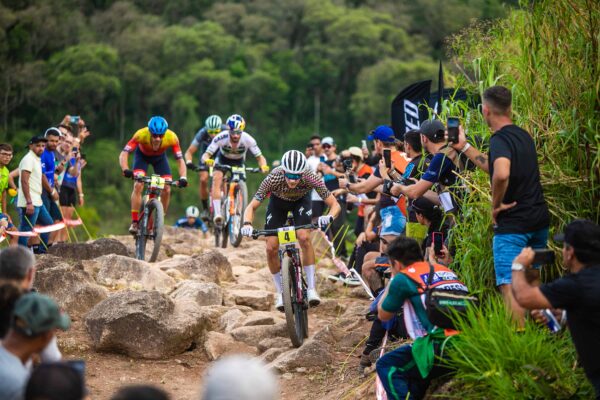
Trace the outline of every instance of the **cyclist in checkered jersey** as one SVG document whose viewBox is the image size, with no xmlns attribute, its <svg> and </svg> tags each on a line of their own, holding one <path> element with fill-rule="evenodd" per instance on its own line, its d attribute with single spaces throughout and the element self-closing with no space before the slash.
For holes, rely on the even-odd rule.
<svg viewBox="0 0 600 400">
<path fill-rule="evenodd" d="M 275 229 L 284 226 L 287 220 L 287 213 L 292 211 L 295 225 L 303 225 L 311 223 L 312 210 L 311 191 L 315 190 L 323 200 L 329 209 L 329 213 L 319 217 L 318 222 L 319 227 L 326 228 L 340 212 L 340 206 L 335 198 L 326 187 L 321 177 L 307 168 L 307 161 L 304 154 L 295 150 L 290 150 L 283 155 L 280 167 L 275 168 L 263 181 L 254 197 L 246 209 L 244 215 L 244 225 L 240 233 L 245 236 L 251 236 L 253 231 L 252 224 L 256 210 L 265 198 L 270 195 L 269 202 L 267 209 L 265 229 Z M 310 306 L 316 306 L 321 302 L 315 287 L 315 256 L 309 230 L 303 229 L 295 231 L 302 251 L 302 262 L 306 275 L 308 289 L 307 295 Z M 268 265 L 278 294 L 275 306 L 279 311 L 283 311 L 282 284 L 278 251 L 279 246 L 277 237 L 267 237 L 267 243 L 266 248 Z"/>
</svg>

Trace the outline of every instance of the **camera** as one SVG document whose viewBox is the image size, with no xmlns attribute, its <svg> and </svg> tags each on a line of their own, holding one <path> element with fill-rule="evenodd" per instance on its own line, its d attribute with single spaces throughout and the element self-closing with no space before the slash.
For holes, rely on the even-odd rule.
<svg viewBox="0 0 600 400">
<path fill-rule="evenodd" d="M 77 124 L 79 122 L 80 118 L 79 116 L 71 116 L 70 119 L 70 123 L 73 124 Z"/>
<path fill-rule="evenodd" d="M 459 139 L 459 126 L 460 122 L 458 118 L 456 117 L 448 117 L 447 120 L 448 142 L 451 143 L 458 143 Z"/>
<path fill-rule="evenodd" d="M 352 170 L 353 164 L 353 160 L 350 158 L 344 158 L 343 160 L 342 158 L 342 162 L 345 172 L 349 172 Z"/>
</svg>

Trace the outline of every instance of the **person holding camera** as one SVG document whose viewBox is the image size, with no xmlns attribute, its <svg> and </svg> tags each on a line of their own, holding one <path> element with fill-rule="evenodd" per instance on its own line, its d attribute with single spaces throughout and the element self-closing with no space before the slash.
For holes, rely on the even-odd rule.
<svg viewBox="0 0 600 400">
<path fill-rule="evenodd" d="M 321 137 L 318 135 L 313 135 L 309 140 L 305 152 L 307 159 L 307 165 L 314 173 L 318 173 L 319 166 L 322 161 L 324 161 L 324 157 L 323 150 L 321 146 Z M 317 220 L 323 213 L 324 209 L 324 203 L 316 191 L 314 189 L 311 193 L 311 200 L 312 218 L 314 224 Z"/>
<path fill-rule="evenodd" d="M 569 273 L 554 281 L 537 287 L 530 284 L 524 273 L 531 269 L 535 262 L 536 252 L 530 247 L 525 247 L 512 263 L 512 294 L 520 307 L 531 310 L 540 309 L 561 309 L 566 310 L 567 321 L 575 347 L 583 368 L 596 393 L 596 399 L 600 399 L 600 333 L 600 226 L 588 220 L 575 220 L 566 226 L 564 233 L 554 236 L 555 241 L 563 242 L 562 255 L 564 267 Z"/>
<path fill-rule="evenodd" d="M 511 272 L 510 268 L 515 257 L 526 247 L 539 248 L 546 248 L 550 219 L 541 184 L 535 144 L 530 134 L 514 124 L 511 118 L 512 112 L 512 95 L 509 89 L 502 86 L 493 86 L 484 91 L 482 105 L 482 111 L 484 119 L 493 132 L 490 141 L 490 149 L 489 156 L 481 153 L 467 142 L 463 128 L 459 127 L 458 142 L 451 146 L 464 154 L 480 168 L 489 173 L 491 178 L 492 206 L 492 219 L 494 226 L 493 251 L 497 286 L 500 288 L 506 304 L 512 311 L 513 319 L 523 326 L 526 313 L 513 298 L 511 288 Z"/>
</svg>

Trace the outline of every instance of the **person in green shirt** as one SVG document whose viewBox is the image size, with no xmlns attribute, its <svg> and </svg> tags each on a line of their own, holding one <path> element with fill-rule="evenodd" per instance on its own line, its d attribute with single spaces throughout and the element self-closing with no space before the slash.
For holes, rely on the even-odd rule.
<svg viewBox="0 0 600 400">
<path fill-rule="evenodd" d="M 0 197 L 1 201 L 0 206 L 0 213 L 6 213 L 7 207 L 7 195 L 8 189 L 16 189 L 15 185 L 12 179 L 9 175 L 9 171 L 7 167 L 13 156 L 13 150 L 11 144 L 2 143 L 0 146 Z"/>
</svg>

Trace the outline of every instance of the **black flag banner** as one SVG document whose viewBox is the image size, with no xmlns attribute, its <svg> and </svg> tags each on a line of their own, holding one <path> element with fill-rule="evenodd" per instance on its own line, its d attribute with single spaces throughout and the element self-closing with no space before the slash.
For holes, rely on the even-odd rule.
<svg viewBox="0 0 600 400">
<path fill-rule="evenodd" d="M 392 125 L 396 138 L 402 141 L 406 132 L 412 129 L 418 129 L 421 122 L 427 119 L 429 114 L 427 108 L 422 105 L 428 104 L 430 98 L 431 80 L 427 80 L 412 84 L 400 92 L 393 101 L 391 105 Z"/>
</svg>

